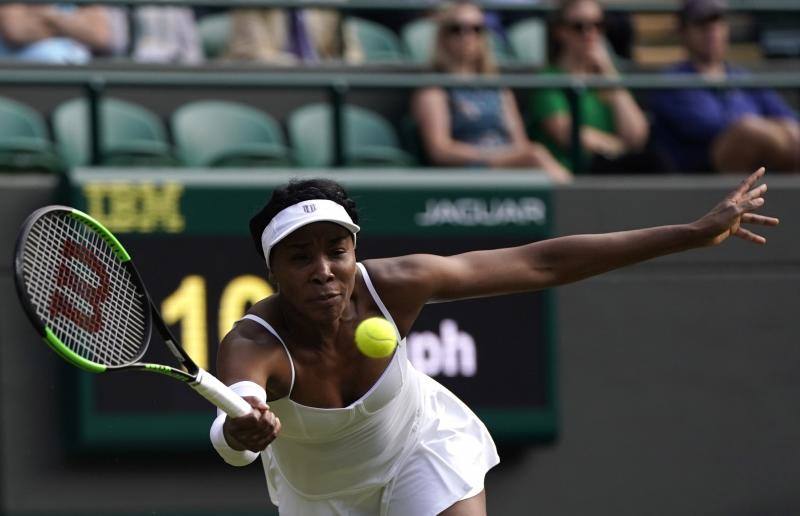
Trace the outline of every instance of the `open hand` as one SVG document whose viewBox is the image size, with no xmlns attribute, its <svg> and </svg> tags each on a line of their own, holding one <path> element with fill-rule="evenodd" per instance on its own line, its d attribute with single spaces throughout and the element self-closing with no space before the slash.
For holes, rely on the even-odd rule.
<svg viewBox="0 0 800 516">
<path fill-rule="evenodd" d="M 766 238 L 743 227 L 742 224 L 752 224 L 764 226 L 776 226 L 779 222 L 778 218 L 752 213 L 764 205 L 765 201 L 763 196 L 767 190 L 767 184 L 755 185 L 765 172 L 763 166 L 749 176 L 731 193 L 708 213 L 693 224 L 703 238 L 702 245 L 718 245 L 732 235 L 757 244 L 766 244 Z"/>
<path fill-rule="evenodd" d="M 277 436 L 281 428 L 281 424 L 279 418 L 269 410 L 269 406 L 254 397 L 246 396 L 243 398 L 254 408 L 249 414 L 236 418 L 227 417 L 223 427 L 224 436 L 229 445 L 234 449 L 242 450 L 246 449 L 255 452 L 259 452 L 265 449 Z"/>
</svg>

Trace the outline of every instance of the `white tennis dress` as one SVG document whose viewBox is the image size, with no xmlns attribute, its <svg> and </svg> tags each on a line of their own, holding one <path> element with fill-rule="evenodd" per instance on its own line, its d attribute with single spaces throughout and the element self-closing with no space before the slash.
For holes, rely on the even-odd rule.
<svg viewBox="0 0 800 516">
<path fill-rule="evenodd" d="M 269 402 L 270 408 L 281 419 L 282 429 L 278 437 L 261 455 L 271 499 L 283 516 L 351 515 L 422 516 L 435 515 L 462 499 L 473 496 L 482 490 L 486 472 L 500 461 L 495 446 L 486 428 L 470 409 L 447 389 L 415 369 L 408 360 L 405 339 L 400 340 L 396 352 L 382 375 L 365 395 L 347 407 L 328 409 L 305 406 L 290 400 L 295 374 L 291 354 L 282 339 L 272 327 L 260 317 L 248 314 L 244 317 L 260 324 L 283 344 L 292 366 L 292 379 L 289 396 Z M 364 266 L 358 263 L 367 287 L 384 317 L 397 327 L 377 293 Z"/>
</svg>

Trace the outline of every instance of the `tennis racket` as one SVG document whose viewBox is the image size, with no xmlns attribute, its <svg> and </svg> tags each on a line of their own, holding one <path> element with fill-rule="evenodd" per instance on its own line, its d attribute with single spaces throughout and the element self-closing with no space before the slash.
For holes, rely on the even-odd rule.
<svg viewBox="0 0 800 516">
<path fill-rule="evenodd" d="M 46 343 L 60 356 L 73 365 L 94 373 L 121 370 L 134 370 L 158 373 L 185 382 L 208 400 L 232 417 L 244 416 L 251 411 L 251 406 L 216 378 L 196 365 L 178 343 L 164 322 L 146 290 L 130 256 L 114 235 L 96 220 L 81 211 L 63 206 L 47 206 L 32 213 L 22 226 L 16 245 L 15 256 L 15 281 L 19 297 L 29 318 Z M 150 343 L 154 326 L 180 367 L 141 361 Z"/>
</svg>

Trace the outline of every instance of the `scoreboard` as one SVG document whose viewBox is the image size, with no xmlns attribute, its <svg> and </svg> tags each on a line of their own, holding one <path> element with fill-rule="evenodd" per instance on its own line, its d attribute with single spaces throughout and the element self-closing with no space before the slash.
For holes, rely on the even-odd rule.
<svg viewBox="0 0 800 516">
<path fill-rule="evenodd" d="M 553 224 L 549 184 L 533 174 L 449 171 L 362 171 L 228 170 L 76 169 L 69 174 L 65 190 L 65 202 L 97 218 L 116 234 L 130 253 L 162 315 L 184 347 L 200 366 L 214 372 L 217 343 L 251 304 L 272 293 L 264 265 L 248 234 L 248 220 L 268 199 L 273 188 L 295 177 L 329 177 L 341 182 L 358 204 L 361 228 L 356 252 L 358 260 L 412 253 L 453 254 L 470 250 L 518 245 L 549 237 Z M 551 291 L 428 305 L 407 337 L 408 353 L 413 365 L 450 389 L 477 413 L 498 441 L 530 442 L 554 439 L 557 429 L 554 305 Z M 77 391 L 74 421 L 68 422 L 80 449 L 111 447 L 119 449 L 191 449 L 208 446 L 208 431 L 215 409 L 185 386 L 160 376 L 123 372 L 101 375 L 77 372 L 68 376 L 65 387 Z M 148 352 L 169 361 L 156 342 Z"/>
</svg>

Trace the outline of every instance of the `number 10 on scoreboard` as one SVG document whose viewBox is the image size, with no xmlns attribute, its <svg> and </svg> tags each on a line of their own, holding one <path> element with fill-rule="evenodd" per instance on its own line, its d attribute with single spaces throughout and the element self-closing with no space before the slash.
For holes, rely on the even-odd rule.
<svg viewBox="0 0 800 516">
<path fill-rule="evenodd" d="M 161 315 L 168 325 L 180 324 L 181 339 L 184 348 L 200 367 L 205 369 L 209 368 L 207 314 L 207 287 L 205 278 L 200 275 L 189 275 L 181 279 L 177 288 L 165 298 L 161 304 Z M 224 286 L 219 301 L 219 309 L 217 321 L 218 339 L 221 340 L 237 320 L 241 318 L 250 306 L 272 294 L 273 290 L 266 280 L 257 276 L 249 274 L 235 277 Z"/>
</svg>

